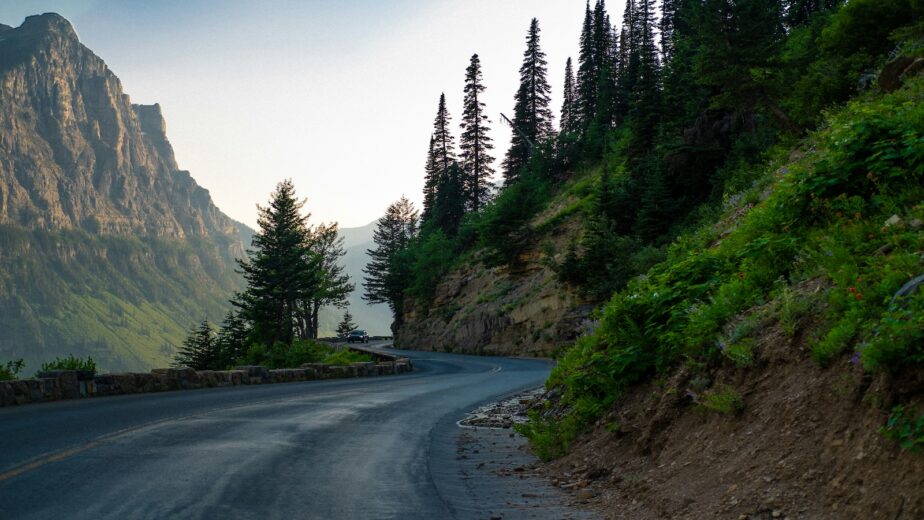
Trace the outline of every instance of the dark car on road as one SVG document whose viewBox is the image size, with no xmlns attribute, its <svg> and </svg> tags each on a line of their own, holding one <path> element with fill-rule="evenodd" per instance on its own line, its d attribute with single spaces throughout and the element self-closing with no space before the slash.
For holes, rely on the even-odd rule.
<svg viewBox="0 0 924 520">
<path fill-rule="evenodd" d="M 358 342 L 361 343 L 368 343 L 369 337 L 367 333 L 363 330 L 354 330 L 348 334 L 347 338 L 347 342 L 350 343 Z"/>
</svg>

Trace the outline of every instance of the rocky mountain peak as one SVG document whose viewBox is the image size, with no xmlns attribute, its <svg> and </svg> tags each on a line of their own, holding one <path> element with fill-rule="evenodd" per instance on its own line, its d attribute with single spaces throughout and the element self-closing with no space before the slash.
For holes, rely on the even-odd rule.
<svg viewBox="0 0 924 520">
<path fill-rule="evenodd" d="M 132 105 L 120 82 L 101 58 L 79 42 L 71 23 L 59 15 L 51 13 L 28 17 L 20 27 L 3 31 L 0 37 L 0 223 L 47 230 L 80 228 L 95 234 L 138 235 L 183 239 L 196 237 L 216 239 L 230 249 L 229 254 L 240 255 L 244 249 L 235 223 L 214 206 L 207 191 L 196 184 L 189 173 L 179 169 L 169 142 L 161 105 Z"/>
<path fill-rule="evenodd" d="M 24 33 L 41 34 L 53 34 L 77 40 L 78 36 L 72 25 L 67 19 L 56 13 L 46 13 L 39 15 L 34 15 L 26 17 L 20 28 Z"/>
</svg>

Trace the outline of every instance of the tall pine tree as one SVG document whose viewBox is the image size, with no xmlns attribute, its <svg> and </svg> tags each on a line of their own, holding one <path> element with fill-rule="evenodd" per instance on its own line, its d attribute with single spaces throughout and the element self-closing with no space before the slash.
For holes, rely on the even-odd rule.
<svg viewBox="0 0 924 520">
<path fill-rule="evenodd" d="M 491 122 L 485 113 L 485 105 L 480 96 L 485 89 L 482 80 L 482 74 L 480 61 L 478 55 L 474 54 L 466 71 L 460 142 L 463 180 L 462 185 L 466 209 L 477 212 L 491 198 L 491 179 L 495 172 L 492 166 L 494 159 L 489 153 L 494 148 L 487 124 Z"/>
<path fill-rule="evenodd" d="M 596 115 L 597 89 L 599 74 L 593 38 L 594 24 L 594 18 L 588 1 L 585 6 L 585 14 L 580 37 L 580 51 L 578 59 L 579 65 L 576 81 L 576 89 L 578 101 L 578 117 L 581 129 L 585 130 Z"/>
<path fill-rule="evenodd" d="M 440 173 L 445 172 L 450 166 L 456 162 L 455 145 L 454 138 L 449 129 L 451 120 L 446 104 L 445 94 L 441 94 L 439 101 L 437 115 L 434 121 L 434 130 L 433 134 L 436 166 Z"/>
<path fill-rule="evenodd" d="M 373 237 L 375 248 L 367 251 L 371 261 L 362 269 L 365 274 L 363 285 L 364 289 L 363 299 L 372 304 L 383 303 L 388 305 L 395 316 L 391 331 L 396 332 L 400 326 L 403 314 L 404 291 L 408 286 L 411 274 L 409 265 L 402 261 L 401 253 L 405 251 L 412 240 L 417 236 L 418 215 L 412 203 L 403 197 L 387 208 L 385 215 L 378 220 Z"/>
<path fill-rule="evenodd" d="M 566 62 L 564 86 L 563 87 L 563 102 L 561 110 L 560 125 L 560 131 L 563 133 L 576 133 L 579 129 L 579 111 L 577 95 L 577 91 L 573 69 L 572 60 L 569 56 Z"/>
<path fill-rule="evenodd" d="M 515 182 L 522 168 L 528 163 L 534 147 L 546 140 L 553 132 L 552 121 L 553 117 L 549 105 L 550 86 L 547 80 L 547 62 L 540 46 L 540 30 L 538 20 L 533 17 L 527 36 L 527 46 L 520 72 L 520 86 L 515 96 L 514 117 L 512 122 L 514 127 L 511 140 L 511 145 L 507 152 L 503 165 L 506 186 Z"/>
<path fill-rule="evenodd" d="M 435 137 L 431 135 L 427 154 L 427 158 L 425 168 L 425 177 L 423 197 L 423 206 L 421 218 L 424 221 L 428 221 L 435 201 L 436 191 L 436 187 L 439 181 L 440 170 L 438 162 L 438 157 Z"/>
<path fill-rule="evenodd" d="M 307 337 L 317 339 L 319 332 L 319 312 L 322 307 L 331 305 L 341 308 L 347 305 L 347 297 L 355 288 L 341 263 L 341 259 L 346 253 L 344 247 L 345 238 L 339 235 L 337 222 L 327 225 L 320 225 L 313 231 L 310 243 L 310 250 L 318 259 L 318 284 L 310 300 L 305 302 L 309 311 L 309 321 L 307 325 Z"/>
<path fill-rule="evenodd" d="M 276 343 L 291 344 L 295 336 L 299 319 L 304 310 L 302 303 L 310 299 L 317 287 L 318 257 L 310 250 L 309 239 L 308 216 L 301 214 L 304 202 L 296 199 L 294 186 L 289 179 L 278 184 L 267 207 L 258 207 L 258 224 L 260 229 L 253 237 L 253 249 L 247 251 L 248 258 L 238 261 L 248 287 L 240 296 L 240 300 L 235 303 L 241 307 L 241 316 L 252 324 L 252 340 L 267 345 Z"/>
<path fill-rule="evenodd" d="M 657 47 L 655 41 L 655 23 L 653 4 L 653 0 L 635 0 L 636 9 L 632 19 L 633 27 L 636 36 L 633 43 L 636 47 L 629 51 L 636 56 L 633 72 L 635 76 L 632 81 L 629 117 L 631 117 L 635 144 L 637 148 L 646 151 L 652 146 L 660 119 L 660 71 Z"/>
</svg>

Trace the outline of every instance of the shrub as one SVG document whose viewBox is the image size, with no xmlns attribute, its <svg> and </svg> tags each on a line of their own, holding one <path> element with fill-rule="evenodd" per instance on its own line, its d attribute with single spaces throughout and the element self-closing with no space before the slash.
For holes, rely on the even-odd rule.
<svg viewBox="0 0 924 520">
<path fill-rule="evenodd" d="M 328 355 L 324 358 L 323 363 L 331 365 L 348 365 L 357 362 L 369 362 L 374 360 L 371 355 L 362 353 L 348 349 L 342 349 Z"/>
<path fill-rule="evenodd" d="M 708 391 L 704 394 L 699 404 L 703 409 L 725 414 L 737 414 L 744 410 L 745 406 L 743 398 L 734 388 L 724 386 Z"/>
<path fill-rule="evenodd" d="M 26 366 L 22 358 L 16 360 L 10 361 L 4 365 L 0 365 L 0 381 L 18 379 L 21 372 Z"/>
<path fill-rule="evenodd" d="M 871 369 L 881 369 L 900 370 L 907 367 L 924 365 L 924 294 L 920 290 L 910 297 L 902 298 L 895 302 L 891 308 L 883 314 L 877 325 L 873 338 L 863 347 L 861 355 L 865 366 Z"/>
<path fill-rule="evenodd" d="M 915 418 L 914 410 L 901 405 L 893 408 L 885 426 L 881 427 L 878 431 L 886 438 L 896 442 L 905 450 L 917 452 L 924 446 L 924 413 Z"/>
<path fill-rule="evenodd" d="M 745 338 L 737 342 L 729 345 L 722 349 L 723 355 L 733 362 L 737 367 L 742 368 L 750 366 L 753 361 L 753 354 L 754 340 L 751 338 Z"/>
<path fill-rule="evenodd" d="M 57 358 L 50 362 L 46 362 L 41 365 L 40 372 L 44 372 L 58 370 L 72 370 L 93 372 L 97 372 L 97 366 L 94 360 L 88 356 L 86 360 L 69 355 L 67 357 L 61 358 Z"/>
</svg>

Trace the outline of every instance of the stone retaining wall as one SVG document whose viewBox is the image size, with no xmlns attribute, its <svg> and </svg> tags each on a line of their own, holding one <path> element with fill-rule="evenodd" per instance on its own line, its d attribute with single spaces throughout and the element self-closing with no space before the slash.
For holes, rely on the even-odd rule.
<svg viewBox="0 0 924 520">
<path fill-rule="evenodd" d="M 383 354 L 376 353 L 377 362 L 360 362 L 341 366 L 318 364 L 306 364 L 296 369 L 270 369 L 260 366 L 241 366 L 226 371 L 196 370 L 184 367 L 176 368 L 155 369 L 148 373 L 119 373 L 95 375 L 91 372 L 69 371 L 55 371 L 40 373 L 35 379 L 0 381 L 0 406 L 20 405 L 36 402 L 178 390 L 185 390 L 229 386 L 278 383 L 397 374 L 408 372 L 413 368 L 409 359 L 389 356 L 390 360 L 383 361 Z"/>
</svg>

